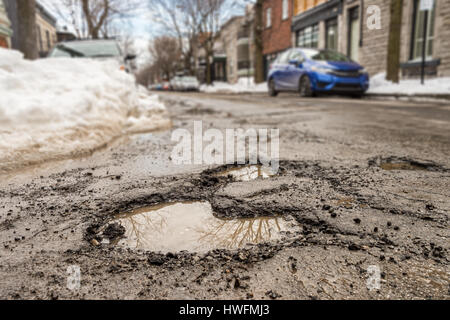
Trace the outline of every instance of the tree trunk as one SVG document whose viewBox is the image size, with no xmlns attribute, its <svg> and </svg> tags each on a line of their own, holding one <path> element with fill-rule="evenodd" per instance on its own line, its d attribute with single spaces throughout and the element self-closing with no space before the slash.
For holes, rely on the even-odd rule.
<svg viewBox="0 0 450 320">
<path fill-rule="evenodd" d="M 38 41 L 36 27 L 36 4 L 35 0 L 17 0 L 18 20 L 18 32 L 19 50 L 23 53 L 25 58 L 32 60 L 37 59 L 39 56 L 37 42 Z"/>
<path fill-rule="evenodd" d="M 206 81 L 207 85 L 211 85 L 212 83 L 211 65 L 210 59 L 211 61 L 211 56 L 212 56 L 210 52 L 207 53 L 206 70 Z"/>
<path fill-rule="evenodd" d="M 403 6 L 403 0 L 391 0 L 390 8 L 390 12 L 389 39 L 388 46 L 387 67 L 386 80 L 389 80 L 395 83 L 399 83 L 400 63 L 400 57 L 401 35 L 402 16 Z"/>
<path fill-rule="evenodd" d="M 94 22 L 94 18 L 91 11 L 90 5 L 90 1 L 88 0 L 82 0 L 82 8 L 83 12 L 88 28 L 88 32 L 92 39 L 98 39 L 99 37 L 100 30 L 105 23 L 107 18 L 109 14 L 109 0 L 103 0 L 103 11 L 96 25 Z"/>
</svg>

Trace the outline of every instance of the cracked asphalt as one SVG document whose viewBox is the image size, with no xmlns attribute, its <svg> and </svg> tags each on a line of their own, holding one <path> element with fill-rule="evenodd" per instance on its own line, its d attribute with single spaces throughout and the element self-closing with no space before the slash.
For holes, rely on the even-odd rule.
<svg viewBox="0 0 450 320">
<path fill-rule="evenodd" d="M 299 98 L 288 94 L 273 98 L 263 95 L 247 95 L 160 93 L 170 113 L 174 127 L 170 130 L 121 137 L 92 155 L 25 168 L 3 174 L 0 181 L 0 298 L 7 299 L 450 299 L 449 241 L 450 187 L 450 105 L 441 103 L 361 100 L 342 97 Z M 121 228 L 103 229 L 117 214 L 152 205 L 186 201 L 209 201 L 217 218 L 228 218 L 281 216 L 295 221 L 301 228 L 282 239 L 234 250 L 217 249 L 204 254 L 189 252 L 160 253 L 129 249 L 102 242 L 105 237 L 122 237 Z M 204 128 L 280 128 L 280 172 L 269 179 L 241 182 L 216 174 L 233 166 L 176 165 L 170 160 L 173 146 L 170 133 L 178 127 L 193 131 L 193 121 L 202 120 Z M 72 292 L 67 286 L 69 266 L 80 266 L 81 288 Z M 367 287 L 370 265 L 380 269 L 380 287 L 372 291 Z"/>
</svg>

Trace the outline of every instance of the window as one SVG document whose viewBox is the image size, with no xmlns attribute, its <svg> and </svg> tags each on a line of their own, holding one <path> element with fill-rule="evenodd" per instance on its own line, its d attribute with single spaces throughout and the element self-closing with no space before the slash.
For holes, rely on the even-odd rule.
<svg viewBox="0 0 450 320">
<path fill-rule="evenodd" d="M 51 45 L 50 34 L 48 30 L 47 29 L 46 34 L 47 46 L 47 50 L 50 50 L 51 49 Z"/>
<path fill-rule="evenodd" d="M 337 18 L 329 20 L 326 23 L 326 48 L 330 50 L 337 50 L 338 38 L 338 29 Z"/>
<path fill-rule="evenodd" d="M 283 1 L 282 4 L 282 20 L 284 20 L 288 19 L 289 15 L 289 0 L 281 0 Z"/>
<path fill-rule="evenodd" d="M 310 26 L 301 30 L 297 32 L 297 38 L 296 42 L 298 47 L 311 48 L 317 48 L 318 46 L 318 36 L 319 28 L 318 24 L 314 24 L 316 25 Z"/>
<path fill-rule="evenodd" d="M 43 51 L 43 43 L 42 39 L 41 30 L 40 26 L 37 26 L 38 39 L 39 47 L 39 51 Z"/>
<path fill-rule="evenodd" d="M 300 62 L 302 62 L 304 61 L 304 57 L 301 52 L 296 50 L 292 50 L 292 51 L 289 58 L 290 61 L 293 60 Z"/>
<path fill-rule="evenodd" d="M 287 64 L 289 63 L 289 59 L 291 51 L 289 50 L 288 50 L 284 52 L 278 57 L 280 58 L 277 58 L 276 63 L 281 64 Z"/>
<path fill-rule="evenodd" d="M 270 28 L 272 24 L 272 10 L 273 9 L 269 8 L 267 9 L 266 10 L 266 28 Z"/>
<path fill-rule="evenodd" d="M 423 39 L 423 34 L 425 18 L 425 12 L 419 10 L 419 0 L 415 0 L 414 11 L 413 36 L 411 58 L 412 60 L 416 59 L 420 59 L 422 57 Z M 435 12 L 435 6 L 428 14 L 427 32 L 426 55 L 427 58 L 432 57 L 433 51 L 434 30 Z"/>
<path fill-rule="evenodd" d="M 360 33 L 360 25 L 359 6 L 351 8 L 348 13 L 349 18 L 348 21 L 348 26 L 349 30 L 348 35 L 348 45 L 347 52 L 349 57 L 354 61 L 358 61 L 359 57 Z"/>
</svg>

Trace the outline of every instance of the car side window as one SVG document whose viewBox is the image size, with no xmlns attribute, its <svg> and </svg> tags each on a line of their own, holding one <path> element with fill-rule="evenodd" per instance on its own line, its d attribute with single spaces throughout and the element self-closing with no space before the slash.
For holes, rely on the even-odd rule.
<svg viewBox="0 0 450 320">
<path fill-rule="evenodd" d="M 301 52 L 297 51 L 293 51 L 291 54 L 289 59 L 290 61 L 295 60 L 300 62 L 300 63 L 304 61 L 304 58 Z"/>
<path fill-rule="evenodd" d="M 290 50 L 289 50 L 285 52 L 280 56 L 279 61 L 280 64 L 287 64 L 289 63 L 289 59 L 291 52 Z"/>
</svg>

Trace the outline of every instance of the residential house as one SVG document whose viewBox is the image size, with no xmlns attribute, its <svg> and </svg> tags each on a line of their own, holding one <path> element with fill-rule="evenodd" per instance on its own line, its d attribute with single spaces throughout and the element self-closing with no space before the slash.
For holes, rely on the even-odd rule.
<svg viewBox="0 0 450 320">
<path fill-rule="evenodd" d="M 255 53 L 254 32 L 254 5 L 250 4 L 246 8 L 245 15 L 238 32 L 237 37 L 237 48 L 238 78 L 250 78 L 254 76 L 254 57 Z"/>
<path fill-rule="evenodd" d="M 36 6 L 37 44 L 39 52 L 41 57 L 45 56 L 52 48 L 57 41 L 56 30 L 56 26 L 57 20 L 49 11 L 38 2 L 37 1 Z M 13 32 L 11 39 L 11 47 L 14 49 L 19 50 L 18 27 L 19 25 L 16 0 L 3 0 L 4 2 L 8 17 L 11 22 L 11 27 Z"/>
<path fill-rule="evenodd" d="M 0 0 L 0 47 L 7 48 L 11 47 L 11 37 L 12 33 L 11 24 L 6 12 L 6 10 L 4 5 L 3 0 Z"/>
<path fill-rule="evenodd" d="M 37 2 L 36 5 L 36 14 L 37 36 L 39 55 L 44 58 L 57 42 L 57 31 L 56 26 L 57 20 L 50 12 Z"/>
<path fill-rule="evenodd" d="M 233 83 L 237 83 L 239 76 L 238 72 L 239 68 L 239 58 L 238 53 L 242 46 L 239 46 L 240 37 L 248 37 L 242 33 L 241 27 L 242 27 L 244 20 L 244 16 L 236 16 L 229 19 L 221 28 L 220 34 L 218 40 L 222 43 L 223 53 L 226 58 L 226 78 L 228 82 Z M 241 56 L 241 62 L 243 61 Z"/>
<path fill-rule="evenodd" d="M 77 39 L 77 38 L 75 34 L 69 31 L 67 27 L 63 27 L 60 31 L 59 29 L 56 34 L 58 44 L 59 42 L 72 41 Z"/>
<path fill-rule="evenodd" d="M 226 81 L 227 74 L 226 67 L 226 53 L 223 45 L 221 39 L 222 31 L 215 35 L 214 39 L 213 54 L 212 60 L 210 61 L 211 79 L 213 81 Z M 198 79 L 201 83 L 205 83 L 207 76 L 207 57 L 206 52 L 203 45 L 205 41 L 209 38 L 210 34 L 200 34 L 197 38 L 195 47 L 193 48 L 195 64 L 196 68 L 196 75 Z"/>
<path fill-rule="evenodd" d="M 371 75 L 385 71 L 387 62 L 390 15 L 390 0 L 294 0 L 294 16 L 292 22 L 293 41 L 295 46 L 299 47 L 326 48 L 336 50 L 346 54 L 354 60 L 364 65 Z M 430 76 L 450 76 L 450 8 L 448 0 L 435 0 L 435 6 L 428 20 L 428 38 L 426 46 L 426 73 Z M 420 74 L 424 12 L 419 10 L 419 0 L 403 1 L 403 7 L 401 47 L 401 73 L 403 77 L 416 77 Z M 379 16 L 381 24 L 378 30 L 371 22 L 374 14 Z"/>
<path fill-rule="evenodd" d="M 293 6 L 294 4 L 292 0 L 265 0 L 263 3 L 263 44 L 264 66 L 264 74 L 267 75 L 267 72 L 270 65 L 277 57 L 281 53 L 287 49 L 292 47 L 292 35 L 291 31 L 293 11 L 294 10 Z"/>
</svg>

